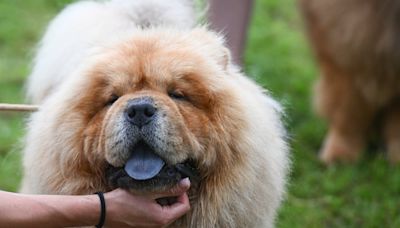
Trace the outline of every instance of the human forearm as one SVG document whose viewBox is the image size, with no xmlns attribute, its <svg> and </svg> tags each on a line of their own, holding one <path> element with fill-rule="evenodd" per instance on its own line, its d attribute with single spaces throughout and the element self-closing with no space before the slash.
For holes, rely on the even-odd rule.
<svg viewBox="0 0 400 228">
<path fill-rule="evenodd" d="M 27 195 L 4 192 L 0 191 L 0 227 L 58 227 L 75 226 L 94 225 L 98 222 L 100 211 L 99 200 L 96 195 L 84 196 L 64 196 L 42 195 Z"/>
</svg>

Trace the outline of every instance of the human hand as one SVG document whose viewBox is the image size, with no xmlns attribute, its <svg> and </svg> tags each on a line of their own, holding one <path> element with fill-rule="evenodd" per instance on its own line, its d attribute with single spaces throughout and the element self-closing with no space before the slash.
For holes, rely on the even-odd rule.
<svg viewBox="0 0 400 228">
<path fill-rule="evenodd" d="M 152 193 L 148 195 L 134 195 L 123 189 L 117 189 L 105 194 L 107 215 L 105 223 L 107 227 L 164 227 L 170 224 L 189 211 L 190 207 L 188 196 L 186 192 L 190 187 L 190 182 L 187 177 L 179 182 L 180 183 L 167 192 L 157 193 Z M 155 200 L 164 197 L 172 197 L 177 196 L 177 202 L 171 205 L 163 206 L 159 205 Z"/>
</svg>

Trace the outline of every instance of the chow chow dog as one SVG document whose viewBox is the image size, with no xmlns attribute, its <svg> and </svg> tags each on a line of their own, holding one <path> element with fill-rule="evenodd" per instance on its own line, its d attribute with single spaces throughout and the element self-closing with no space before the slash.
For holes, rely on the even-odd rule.
<svg viewBox="0 0 400 228">
<path fill-rule="evenodd" d="M 400 2 L 395 0 L 382 1 L 378 0 L 300 0 L 300 5 L 305 17 L 310 39 L 316 55 L 321 71 L 321 76 L 316 86 L 316 105 L 319 113 L 329 121 L 329 130 L 321 154 L 321 159 L 326 163 L 331 163 L 337 161 L 353 161 L 358 159 L 371 133 L 377 130 L 381 131 L 387 150 L 388 159 L 394 163 L 400 162 L 400 33 Z"/>
<path fill-rule="evenodd" d="M 74 3 L 61 12 L 50 24 L 39 46 L 32 73 L 28 82 L 28 94 L 33 102 L 40 105 L 39 111 L 33 114 L 29 122 L 24 153 L 24 177 L 21 191 L 27 193 L 62 194 L 90 194 L 94 192 L 123 188 L 139 194 L 162 191 L 172 187 L 182 178 L 189 177 L 192 183 L 189 195 L 192 210 L 170 226 L 172 227 L 271 227 L 283 196 L 288 168 L 288 149 L 284 130 L 281 121 L 282 110 L 279 105 L 260 87 L 241 73 L 231 62 L 228 51 L 221 36 L 201 25 L 196 25 L 193 7 L 190 1 L 180 0 L 113 0 L 109 1 L 85 1 Z M 169 199 L 159 204 L 174 203 Z"/>
</svg>

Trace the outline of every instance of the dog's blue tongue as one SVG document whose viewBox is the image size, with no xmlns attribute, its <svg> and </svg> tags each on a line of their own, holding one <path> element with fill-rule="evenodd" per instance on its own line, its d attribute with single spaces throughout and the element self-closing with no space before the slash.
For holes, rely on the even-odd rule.
<svg viewBox="0 0 400 228">
<path fill-rule="evenodd" d="M 161 170 L 166 163 L 146 145 L 141 143 L 135 147 L 132 154 L 128 160 L 125 166 L 125 170 L 130 177 L 137 180 L 147 180 L 152 178 L 156 176 Z"/>
</svg>

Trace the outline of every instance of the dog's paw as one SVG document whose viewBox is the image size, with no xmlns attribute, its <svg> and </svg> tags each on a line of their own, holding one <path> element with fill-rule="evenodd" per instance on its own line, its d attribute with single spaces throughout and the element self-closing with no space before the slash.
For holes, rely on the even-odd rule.
<svg viewBox="0 0 400 228">
<path fill-rule="evenodd" d="M 327 136 L 325 140 L 324 144 L 320 152 L 319 158 L 324 164 L 329 165 L 339 162 L 346 163 L 353 163 L 359 160 L 362 147 L 362 143 L 361 139 L 354 139 L 343 136 L 337 133 L 331 132 Z"/>
</svg>

